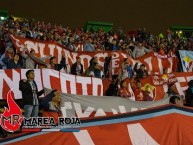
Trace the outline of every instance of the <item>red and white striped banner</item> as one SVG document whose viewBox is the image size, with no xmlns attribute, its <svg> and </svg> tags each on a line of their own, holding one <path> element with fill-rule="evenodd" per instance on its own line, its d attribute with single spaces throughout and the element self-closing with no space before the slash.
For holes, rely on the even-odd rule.
<svg viewBox="0 0 193 145">
<path fill-rule="evenodd" d="M 102 96 L 103 94 L 103 84 L 101 79 L 88 77 L 84 77 L 61 73 L 58 71 L 46 69 L 39 70 L 41 69 L 36 69 L 35 72 L 35 80 L 37 84 L 38 88 L 38 90 L 40 90 L 44 88 L 52 89 L 56 89 L 65 93 L 81 95 L 89 95 Z M 6 99 L 8 91 L 12 88 L 14 98 L 17 99 L 21 99 L 22 97 L 21 93 L 19 90 L 19 81 L 22 79 L 26 79 L 26 77 L 25 72 L 26 74 L 27 69 L 9 69 L 5 70 L 0 70 L 0 86 L 2 86 L 0 89 L 0 99 Z"/>
<path fill-rule="evenodd" d="M 52 89 L 56 89 L 65 93 L 81 95 L 86 95 L 103 96 L 103 94 L 106 90 L 107 89 L 110 82 L 108 79 L 100 80 L 102 79 L 88 77 L 76 76 L 49 69 L 36 69 L 35 72 L 35 80 L 38 86 L 39 91 L 40 90 L 44 88 Z M 5 70 L 0 70 L 0 86 L 2 86 L 0 90 L 0 99 L 6 99 L 7 94 L 10 89 L 12 89 L 14 98 L 16 99 L 20 99 L 22 98 L 21 93 L 19 90 L 19 81 L 22 79 L 26 79 L 25 72 L 26 74 L 27 69 L 9 69 Z M 188 72 L 184 73 L 174 73 L 175 77 L 176 77 L 177 81 L 175 84 L 176 86 L 176 90 L 180 95 L 184 95 L 185 91 L 188 87 L 188 82 L 193 79 L 193 73 L 191 72 Z M 162 85 L 153 85 L 153 81 L 152 76 L 143 79 L 141 79 L 142 85 L 143 87 L 147 82 L 155 87 L 155 100 L 159 100 L 163 98 L 164 94 L 167 90 L 168 86 L 167 83 Z M 129 93 L 130 91 L 133 98 L 134 94 L 132 89 L 130 85 L 130 81 L 131 80 L 127 79 Z"/>
<path fill-rule="evenodd" d="M 112 74 L 113 74 L 117 73 L 120 68 L 124 58 L 128 57 L 129 61 L 132 66 L 137 62 L 145 64 L 147 70 L 148 70 L 149 74 L 156 73 L 163 73 L 163 69 L 167 68 L 171 71 L 175 72 L 177 65 L 178 60 L 174 54 L 169 55 L 171 56 L 164 55 L 166 56 L 162 56 L 154 52 L 149 53 L 135 60 L 131 58 L 124 53 L 120 51 L 114 51 L 113 53 L 109 51 L 97 52 L 80 52 L 76 53 L 69 50 L 62 46 L 57 43 L 44 41 L 35 41 L 35 40 L 11 36 L 12 40 L 12 41 L 14 45 L 18 51 L 22 51 L 25 43 L 27 46 L 28 50 L 34 49 L 35 51 L 35 55 L 40 58 L 49 55 L 55 56 L 58 63 L 59 62 L 60 62 L 62 55 L 63 54 L 64 54 L 66 59 L 66 63 L 71 66 L 72 64 L 76 62 L 77 55 L 79 57 L 80 57 L 85 71 L 89 66 L 89 62 L 93 56 L 99 57 L 98 58 L 100 67 L 104 67 L 105 57 L 112 55 L 111 68 L 112 66 Z M 82 46 L 80 43 L 80 47 Z"/>
</svg>

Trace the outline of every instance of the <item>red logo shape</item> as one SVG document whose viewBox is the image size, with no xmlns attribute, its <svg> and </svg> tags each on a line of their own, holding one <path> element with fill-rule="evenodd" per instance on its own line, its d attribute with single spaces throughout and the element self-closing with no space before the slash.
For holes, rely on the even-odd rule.
<svg viewBox="0 0 193 145">
<path fill-rule="evenodd" d="M 20 127 L 23 119 L 21 110 L 20 108 L 13 99 L 11 93 L 12 91 L 10 90 L 7 95 L 7 101 L 8 107 L 9 108 L 5 107 L 5 111 L 4 112 L 1 116 L 0 123 L 2 128 L 7 131 L 9 132 L 13 132 L 18 130 Z"/>
</svg>

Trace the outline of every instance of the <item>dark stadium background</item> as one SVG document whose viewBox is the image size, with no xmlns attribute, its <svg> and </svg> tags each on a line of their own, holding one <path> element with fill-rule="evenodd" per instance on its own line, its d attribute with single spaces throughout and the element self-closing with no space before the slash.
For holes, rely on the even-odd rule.
<svg viewBox="0 0 193 145">
<path fill-rule="evenodd" d="M 155 33 L 159 33 L 161 30 L 164 34 L 168 27 L 172 25 L 189 26 L 193 26 L 193 0 L 130 0 L 116 0 L 118 1 L 108 0 L 54 0 L 18 0 L 0 0 L 0 9 L 7 9 L 15 16 L 34 18 L 41 20 L 49 21 L 53 23 L 59 24 L 68 25 L 72 28 L 76 26 L 84 26 L 87 20 L 95 21 L 110 22 L 114 22 L 114 29 L 121 25 L 125 32 L 130 29 L 134 29 L 146 27 L 148 31 Z"/>
</svg>

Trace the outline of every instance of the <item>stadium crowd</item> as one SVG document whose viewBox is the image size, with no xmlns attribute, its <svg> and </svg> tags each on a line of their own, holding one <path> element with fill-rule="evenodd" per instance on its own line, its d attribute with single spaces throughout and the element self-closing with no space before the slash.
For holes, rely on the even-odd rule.
<svg viewBox="0 0 193 145">
<path fill-rule="evenodd" d="M 99 52 L 108 50 L 113 52 L 114 51 L 119 50 L 125 53 L 134 59 L 143 56 L 143 55 L 152 51 L 156 52 L 162 55 L 173 53 L 180 59 L 179 50 L 193 50 L 193 38 L 191 37 L 186 40 L 181 38 L 176 35 L 172 35 L 171 29 L 167 29 L 165 37 L 161 32 L 157 38 L 151 32 L 147 32 L 145 28 L 137 30 L 133 33 L 124 34 L 121 28 L 118 29 L 117 32 L 111 32 L 107 33 L 101 29 L 95 32 L 93 28 L 88 32 L 83 30 L 83 28 L 78 28 L 72 31 L 69 26 L 55 25 L 50 24 L 52 23 L 46 23 L 43 21 L 37 21 L 33 19 L 29 20 L 25 19 L 21 21 L 22 20 L 15 20 L 11 15 L 3 25 L 0 33 L 1 37 L 0 58 L 0 65 L 1 69 L 9 69 L 20 68 L 33 69 L 38 68 L 36 63 L 31 59 L 27 53 L 27 46 L 25 45 L 23 50 L 21 54 L 17 52 L 12 43 L 10 38 L 10 34 L 15 36 L 19 36 L 25 38 L 33 39 L 39 41 L 47 41 L 56 42 L 64 46 L 68 49 L 75 52 L 79 51 L 74 43 L 84 43 L 84 47 L 83 51 L 88 52 Z M 152 100 L 148 96 L 148 92 L 145 93 L 141 91 L 140 79 L 148 76 L 148 72 L 147 72 L 144 64 L 140 64 L 139 70 L 137 62 L 134 66 L 131 66 L 127 58 L 125 58 L 122 64 L 122 68 L 117 73 L 110 78 L 112 82 L 107 90 L 106 95 L 113 96 L 130 97 L 130 92 L 127 91 L 125 83 L 125 78 L 130 78 L 132 84 L 134 79 L 136 80 L 136 85 L 131 84 L 135 93 L 137 101 L 148 101 Z M 77 56 L 77 61 L 70 67 L 70 71 L 68 73 L 75 75 L 85 76 L 89 77 L 106 78 L 110 77 L 109 69 L 110 69 L 111 56 L 105 58 L 104 66 L 101 67 L 98 62 L 98 57 L 93 57 L 90 61 L 90 65 L 87 70 L 83 71 L 83 66 L 81 63 L 81 59 Z M 48 68 L 58 70 L 58 71 L 63 70 L 67 73 L 67 66 L 64 54 L 59 64 L 56 64 L 56 56 L 49 56 L 40 59 L 44 60 L 49 59 L 49 63 L 45 66 L 39 66 L 39 68 Z M 181 72 L 183 70 L 179 60 L 178 68 L 177 72 Z M 31 56 L 35 56 L 35 51 L 33 49 L 29 52 Z M 167 68 L 165 68 L 163 73 L 169 73 Z M 169 88 L 167 93 L 174 93 Z"/>
<path fill-rule="evenodd" d="M 65 55 L 63 55 L 59 64 L 56 63 L 56 56 L 49 56 L 40 59 L 43 60 L 49 59 L 49 63 L 45 66 L 38 66 L 32 58 L 35 54 L 34 50 L 27 51 L 27 45 L 25 45 L 21 54 L 17 52 L 11 40 L 10 35 L 12 35 L 32 39 L 38 41 L 44 41 L 55 42 L 74 52 L 78 52 L 79 51 L 75 44 L 78 43 L 83 43 L 84 47 L 83 51 L 88 52 L 112 51 L 112 56 L 114 51 L 119 50 L 125 53 L 134 59 L 142 56 L 152 51 L 162 55 L 173 53 L 180 59 L 179 50 L 193 50 L 193 36 L 185 40 L 176 35 L 172 35 L 171 29 L 167 29 L 165 37 L 161 32 L 156 38 L 151 32 L 147 32 L 145 28 L 136 30 L 134 33 L 124 33 L 120 27 L 116 32 L 110 32 L 106 33 L 103 29 L 96 31 L 92 29 L 88 32 L 81 28 L 76 28 L 75 30 L 71 30 L 69 26 L 55 25 L 41 21 L 37 21 L 33 19 L 29 20 L 25 19 L 23 20 L 15 19 L 11 15 L 4 23 L 0 32 L 1 41 L 0 42 L 0 69 L 11 69 L 20 68 L 29 69 L 26 74 L 27 80 L 20 80 L 20 90 L 22 93 L 23 100 L 25 104 L 24 108 L 25 110 L 25 117 L 37 117 L 39 112 L 38 108 L 39 102 L 37 101 L 38 96 L 42 94 L 45 90 L 38 91 L 38 89 L 34 79 L 35 78 L 33 69 L 38 68 L 47 68 L 65 72 L 70 74 L 88 77 L 105 78 L 109 78 L 111 82 L 105 94 L 108 96 L 119 96 L 125 98 L 130 98 L 131 94 L 126 87 L 127 87 L 125 79 L 130 78 L 131 86 L 135 95 L 135 101 L 153 101 L 150 96 L 151 86 L 147 86 L 145 90 L 142 89 L 140 79 L 147 77 L 149 75 L 143 63 L 138 68 L 138 62 L 132 67 L 127 58 L 123 60 L 121 69 L 119 70 L 117 74 L 111 76 L 109 71 L 111 66 L 110 65 L 113 56 L 106 57 L 105 60 L 104 66 L 101 67 L 98 62 L 98 58 L 94 57 L 90 60 L 90 64 L 84 73 L 83 66 L 79 57 L 76 58 L 77 61 L 70 67 L 70 71 L 67 71 L 67 67 Z M 50 116 L 50 111 L 56 113 L 54 116 L 61 116 L 60 103 L 60 96 L 58 90 L 54 90 L 49 94 L 40 102 L 44 109 L 44 116 Z M 175 89 L 175 84 L 168 84 L 168 91 L 165 93 L 164 98 L 170 97 L 170 103 L 177 104 L 179 105 L 183 97 L 179 95 Z M 187 106 L 193 106 L 193 79 L 188 84 L 188 88 L 186 91 L 185 98 Z M 179 61 L 177 72 L 182 72 L 182 66 Z M 169 73 L 168 68 L 164 68 L 163 74 Z M 25 96 L 32 95 L 31 100 Z M 35 103 L 36 109 L 32 109 Z M 29 88 L 33 88 L 31 93 Z M 28 57 L 30 53 L 32 57 Z M 28 85 L 27 81 L 29 82 L 30 86 Z M 36 95 L 35 99 L 32 98 Z"/>
</svg>

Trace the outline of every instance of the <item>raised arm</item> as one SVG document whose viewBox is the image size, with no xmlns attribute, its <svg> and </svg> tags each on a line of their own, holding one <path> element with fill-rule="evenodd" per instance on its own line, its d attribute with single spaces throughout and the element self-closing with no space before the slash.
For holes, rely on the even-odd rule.
<svg viewBox="0 0 193 145">
<path fill-rule="evenodd" d="M 24 46 L 22 53 L 22 57 L 26 58 L 24 59 L 28 58 L 28 54 L 27 56 L 26 51 L 27 51 L 29 50 L 25 47 Z"/>
<path fill-rule="evenodd" d="M 136 58 L 137 48 L 135 47 L 132 54 L 134 59 Z"/>
<path fill-rule="evenodd" d="M 143 47 L 145 52 L 148 53 L 152 51 L 153 50 L 146 49 L 148 48 Z"/>
</svg>

